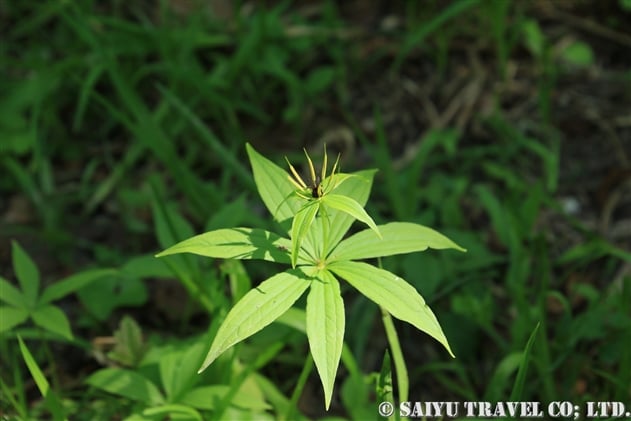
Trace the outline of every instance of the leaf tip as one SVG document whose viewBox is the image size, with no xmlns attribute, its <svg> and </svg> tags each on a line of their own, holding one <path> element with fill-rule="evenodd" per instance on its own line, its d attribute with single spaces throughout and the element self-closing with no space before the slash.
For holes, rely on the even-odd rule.
<svg viewBox="0 0 631 421">
<path fill-rule="evenodd" d="M 452 248 L 460 252 L 467 253 L 468 251 L 467 249 L 455 243 L 453 243 L 453 247 Z"/>
<path fill-rule="evenodd" d="M 172 253 L 169 248 L 161 251 L 155 254 L 154 257 L 159 258 L 172 254 Z"/>
<path fill-rule="evenodd" d="M 210 351 L 208 355 L 200 367 L 197 371 L 197 374 L 201 374 L 204 371 L 216 360 L 217 356 L 218 355 L 213 355 Z"/>
</svg>

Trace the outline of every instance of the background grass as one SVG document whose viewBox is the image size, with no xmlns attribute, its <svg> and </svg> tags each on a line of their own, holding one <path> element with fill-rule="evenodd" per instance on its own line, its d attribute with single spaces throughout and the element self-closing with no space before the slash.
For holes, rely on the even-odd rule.
<svg viewBox="0 0 631 421">
<path fill-rule="evenodd" d="M 133 414 L 152 420 L 170 416 L 213 418 L 375 417 L 375 384 L 387 346 L 377 307 L 347 288 L 347 344 L 330 414 L 326 414 L 298 314 L 292 312 L 198 376 L 193 373 L 222 317 L 240 296 L 277 269 L 273 264 L 225 262 L 182 255 L 158 262 L 151 255 L 177 241 L 206 230 L 239 225 L 273 228 L 253 185 L 244 145 L 247 140 L 281 166 L 283 154 L 298 163 L 303 145 L 317 154 L 323 143 L 342 154 L 342 170 L 379 168 L 368 210 L 378 223 L 396 220 L 418 222 L 443 231 L 470 252 L 431 252 L 386 259 L 383 264 L 413 284 L 433 307 L 458 358 L 452 360 L 433 341 L 408 326 L 396 323 L 410 374 L 410 398 L 418 401 L 517 400 L 586 402 L 619 400 L 631 405 L 631 286 L 630 179 L 631 139 L 630 6 L 628 2 L 529 2 L 493 1 L 336 3 L 331 1 L 247 3 L 216 1 L 0 2 L 0 87 L 0 275 L 13 282 L 18 271 L 11 263 L 11 240 L 16 239 L 40 270 L 42 288 L 87 270 L 114 268 L 105 277 L 78 282 L 54 303 L 69 318 L 73 336 L 66 339 L 35 322 L 12 326 L 0 336 L 1 414 L 9 419 L 37 418 L 62 409 L 71 419 L 120 419 Z M 41 399 L 17 342 L 20 333 L 57 397 Z M 126 380 L 157 392 L 136 397 L 111 388 L 104 367 L 125 367 Z M 530 368 L 515 383 L 526 348 Z"/>
</svg>

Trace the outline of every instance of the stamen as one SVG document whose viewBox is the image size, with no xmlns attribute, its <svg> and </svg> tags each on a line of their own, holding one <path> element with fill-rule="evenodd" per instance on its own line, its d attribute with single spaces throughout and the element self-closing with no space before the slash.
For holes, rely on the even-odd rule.
<svg viewBox="0 0 631 421">
<path fill-rule="evenodd" d="M 325 180 L 326 178 L 327 165 L 328 165 L 326 148 L 326 144 L 324 144 L 324 152 L 323 165 L 321 171 L 321 181 Z"/>
<path fill-rule="evenodd" d="M 313 185 L 316 185 L 316 178 L 314 166 L 306 150 L 306 149 L 303 148 L 305 154 L 307 158 L 309 166 L 311 178 Z"/>
<path fill-rule="evenodd" d="M 306 189 L 307 185 L 306 184 L 286 157 L 285 158 L 295 179 L 295 185 L 297 182 L 298 187 L 302 189 Z"/>
</svg>

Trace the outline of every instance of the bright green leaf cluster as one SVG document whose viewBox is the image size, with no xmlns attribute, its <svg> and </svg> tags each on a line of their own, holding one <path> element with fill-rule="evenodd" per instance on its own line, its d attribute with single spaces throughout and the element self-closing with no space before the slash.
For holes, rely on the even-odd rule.
<svg viewBox="0 0 631 421">
<path fill-rule="evenodd" d="M 258 190 L 266 206 L 291 240 L 265 230 L 246 228 L 222 229 L 205 233 L 181 242 L 161 252 L 158 256 L 187 252 L 216 258 L 259 259 L 282 263 L 291 263 L 292 268 L 271 277 L 249 292 L 231 309 L 216 335 L 200 371 L 205 369 L 229 348 L 264 328 L 289 310 L 307 289 L 306 330 L 311 352 L 325 392 L 326 408 L 330 405 L 335 377 L 341 356 L 345 327 L 345 312 L 338 279 L 343 279 L 395 317 L 411 324 L 436 339 L 453 355 L 438 320 L 417 291 L 403 279 L 390 272 L 356 260 L 421 251 L 431 248 L 464 250 L 445 236 L 429 228 L 416 224 L 398 222 L 377 226 L 363 208 L 371 189 L 374 171 L 362 171 L 352 174 L 335 173 L 336 163 L 331 175 L 326 176 L 326 154 L 321 175 L 322 187 L 316 176 L 311 159 L 307 156 L 313 185 L 307 185 L 290 164 L 291 175 L 258 153 L 248 144 L 246 146 Z M 343 239 L 354 220 L 366 223 L 370 228 Z"/>
</svg>

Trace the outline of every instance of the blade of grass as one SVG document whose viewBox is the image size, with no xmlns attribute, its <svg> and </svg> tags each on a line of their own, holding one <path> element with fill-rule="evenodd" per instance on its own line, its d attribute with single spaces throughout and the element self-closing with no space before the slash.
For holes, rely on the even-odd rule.
<svg viewBox="0 0 631 421">
<path fill-rule="evenodd" d="M 63 407 L 61 401 L 54 391 L 51 389 L 49 384 L 43 373 L 28 348 L 23 341 L 20 335 L 18 335 L 19 346 L 24 360 L 40 392 L 45 399 L 47 408 L 50 410 L 54 420 L 67 420 L 67 419 L 63 412 Z"/>
<path fill-rule="evenodd" d="M 112 171 L 105 180 L 98 185 L 94 190 L 94 192 L 88 201 L 84 209 L 85 214 L 91 214 L 115 188 L 121 180 L 123 180 L 130 169 L 134 167 L 136 162 L 142 157 L 145 150 L 145 147 L 139 143 L 132 143 L 128 149 L 122 161 L 114 167 Z"/>
<path fill-rule="evenodd" d="M 287 406 L 284 416 L 279 417 L 279 421 L 287 420 L 291 420 L 296 419 L 295 413 L 296 413 L 298 406 L 298 400 L 303 392 L 309 376 L 313 369 L 314 363 L 312 355 L 308 354 L 304 364 L 293 392 L 292 393 L 289 403 Z"/>
<path fill-rule="evenodd" d="M 191 109 L 186 106 L 173 92 L 162 86 L 158 86 L 159 91 L 164 95 L 165 99 L 177 109 L 192 125 L 200 135 L 202 140 L 207 144 L 216 156 L 220 156 L 226 165 L 226 169 L 231 169 L 235 174 L 242 184 L 255 193 L 256 187 L 249 171 L 225 146 L 223 146 L 217 137 L 209 127 L 200 120 L 198 116 L 193 113 Z"/>
<path fill-rule="evenodd" d="M 216 194 L 210 189 L 205 188 L 201 180 L 187 167 L 186 163 L 179 159 L 174 144 L 169 137 L 159 125 L 156 114 L 150 111 L 139 95 L 129 79 L 127 79 L 121 70 L 116 53 L 106 45 L 104 40 L 96 36 L 88 26 L 88 22 L 81 18 L 81 12 L 76 10 L 70 12 L 62 12 L 61 15 L 64 20 L 104 63 L 104 69 L 115 89 L 126 112 L 112 114 L 116 115 L 130 115 L 134 117 L 120 120 L 132 133 L 137 140 L 151 151 L 158 159 L 164 163 L 173 175 L 175 181 L 185 193 L 192 203 L 197 215 L 204 219 L 207 215 L 208 209 L 212 207 Z M 159 105 L 156 109 L 160 109 Z"/>
<path fill-rule="evenodd" d="M 520 401 L 524 396 L 523 392 L 532 350 L 540 325 L 540 323 L 537 323 L 530 336 L 522 355 L 522 360 L 519 366 L 517 375 L 513 387 L 510 397 L 510 401 Z"/>
<path fill-rule="evenodd" d="M 378 147 L 374 155 L 378 167 L 383 171 L 386 181 L 386 193 L 388 197 L 395 215 L 398 220 L 407 220 L 409 215 L 414 211 L 410 208 L 416 205 L 413 201 L 406 201 L 397 178 L 397 173 L 392 165 L 393 161 L 388 147 L 385 130 L 383 123 L 381 112 L 376 108 L 374 112 L 374 118 L 376 126 L 376 136 Z"/>
<path fill-rule="evenodd" d="M 1 376 L 0 379 L 0 390 L 2 391 L 3 397 L 7 399 L 11 405 L 18 414 L 21 419 L 27 419 L 27 411 L 26 407 L 20 404 L 15 397 L 13 392 L 9 386 L 5 382 Z"/>
<path fill-rule="evenodd" d="M 446 7 L 441 13 L 430 21 L 423 25 L 418 25 L 417 29 L 412 31 L 405 41 L 398 55 L 393 64 L 391 69 L 394 73 L 398 73 L 401 66 L 414 47 L 418 46 L 426 37 L 435 31 L 448 21 L 453 18 L 463 13 L 472 7 L 477 5 L 480 2 L 477 0 L 464 0 L 453 2 L 450 6 Z"/>
</svg>

